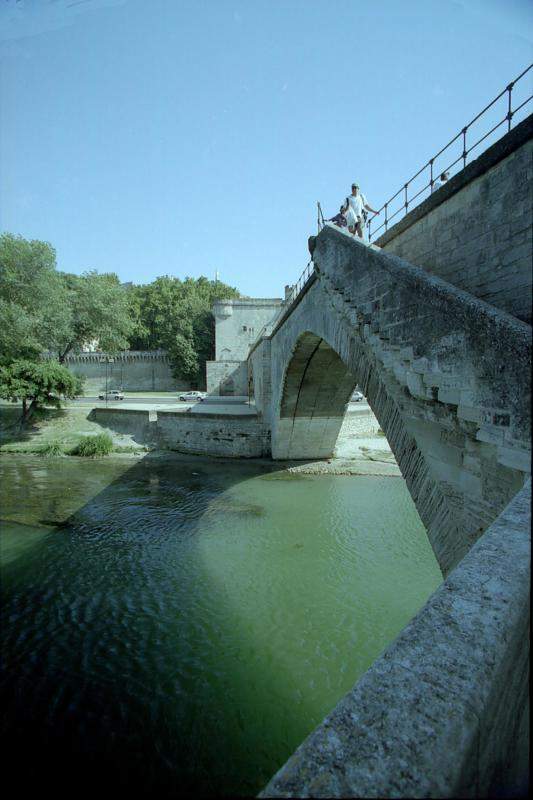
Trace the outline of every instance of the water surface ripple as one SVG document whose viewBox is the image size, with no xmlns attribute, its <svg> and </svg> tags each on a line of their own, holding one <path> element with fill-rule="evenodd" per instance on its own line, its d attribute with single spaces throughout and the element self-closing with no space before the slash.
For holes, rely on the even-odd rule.
<svg viewBox="0 0 533 800">
<path fill-rule="evenodd" d="M 255 794 L 409 620 L 442 580 L 426 536 L 402 479 L 359 476 L 290 476 L 266 465 L 199 461 L 146 456 L 141 462 L 8 457 L 2 467 L 2 644 L 4 667 L 2 679 L 4 762 L 21 790 L 52 787 L 56 795 L 73 791 L 134 790 L 161 796 L 186 791 L 202 794 Z"/>
</svg>

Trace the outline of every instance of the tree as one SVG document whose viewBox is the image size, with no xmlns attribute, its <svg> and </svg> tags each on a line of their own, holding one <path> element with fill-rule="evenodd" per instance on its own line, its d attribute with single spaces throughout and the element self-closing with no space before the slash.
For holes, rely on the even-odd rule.
<svg viewBox="0 0 533 800">
<path fill-rule="evenodd" d="M 74 398 L 82 393 L 82 380 L 56 361 L 48 361 L 34 362 L 26 360 L 17 360 L 6 366 L 0 367 L 0 398 L 16 402 L 22 402 L 22 422 L 27 421 L 37 408 L 45 406 L 61 407 L 62 398 Z"/>
<path fill-rule="evenodd" d="M 58 343 L 68 330 L 71 320 L 71 312 L 67 302 L 67 294 L 55 265 L 55 250 L 47 243 L 36 240 L 29 241 L 6 232 L 0 238 L 0 343 L 1 363 L 6 364 L 18 358 L 37 359 L 44 350 L 56 348 Z"/>
<path fill-rule="evenodd" d="M 128 338 L 134 327 L 129 291 L 120 284 L 118 277 L 112 273 L 99 274 L 95 270 L 78 275 L 63 273 L 62 279 L 67 295 L 67 300 L 72 312 L 69 326 L 59 344 L 58 351 L 61 364 L 72 349 L 82 347 L 84 343 L 97 339 L 102 350 L 112 353 L 129 347 Z"/>
<path fill-rule="evenodd" d="M 131 340 L 133 349 L 164 349 L 168 352 L 175 376 L 196 383 L 202 381 L 205 361 L 214 358 L 214 319 L 210 309 L 216 299 L 240 297 L 238 290 L 220 282 L 213 282 L 204 277 L 194 279 L 186 277 L 184 281 L 168 276 L 158 277 L 152 284 L 133 287 L 130 307 L 135 309 L 135 329 Z"/>
</svg>

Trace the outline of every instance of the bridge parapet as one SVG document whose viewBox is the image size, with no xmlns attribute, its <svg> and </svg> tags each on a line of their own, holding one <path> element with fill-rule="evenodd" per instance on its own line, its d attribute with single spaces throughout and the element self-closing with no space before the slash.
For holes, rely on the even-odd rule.
<svg viewBox="0 0 533 800">
<path fill-rule="evenodd" d="M 338 312 L 344 314 L 358 330 L 362 339 L 371 344 L 384 369 L 388 370 L 404 388 L 406 395 L 424 401 L 424 418 L 441 420 L 441 405 L 455 407 L 458 421 L 477 425 L 476 440 L 498 445 L 498 460 L 503 464 L 522 465 L 529 462 L 530 445 L 531 361 L 531 327 L 465 292 L 395 256 L 366 247 L 333 226 L 327 226 L 318 238 L 315 260 L 324 283 Z"/>
</svg>

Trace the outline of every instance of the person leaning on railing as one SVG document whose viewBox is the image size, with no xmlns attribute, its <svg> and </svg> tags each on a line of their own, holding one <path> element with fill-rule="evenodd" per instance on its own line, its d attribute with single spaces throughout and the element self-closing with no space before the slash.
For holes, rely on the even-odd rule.
<svg viewBox="0 0 533 800">
<path fill-rule="evenodd" d="M 448 181 L 449 177 L 449 172 L 445 171 L 433 183 L 431 191 L 433 192 L 440 188 L 442 186 Z"/>
<path fill-rule="evenodd" d="M 347 199 L 341 206 L 338 214 L 328 220 L 328 221 L 333 223 L 339 227 L 346 227 L 348 223 L 347 224 L 346 214 L 349 205 Z"/>
</svg>

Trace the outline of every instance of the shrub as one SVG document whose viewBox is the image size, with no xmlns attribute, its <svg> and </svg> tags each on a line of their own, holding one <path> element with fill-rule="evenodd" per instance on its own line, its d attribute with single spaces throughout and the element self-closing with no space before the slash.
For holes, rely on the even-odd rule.
<svg viewBox="0 0 533 800">
<path fill-rule="evenodd" d="M 386 435 L 382 429 L 380 428 L 378 428 L 377 433 L 378 436 L 384 436 Z"/>
<path fill-rule="evenodd" d="M 52 441 L 43 445 L 38 451 L 39 454 L 48 457 L 58 456 L 63 455 L 63 449 L 60 443 L 56 441 Z"/>
<path fill-rule="evenodd" d="M 98 457 L 108 455 L 113 449 L 113 442 L 111 436 L 105 432 L 99 434 L 86 436 L 81 439 L 77 446 L 72 452 L 72 454 L 87 457 Z"/>
</svg>

